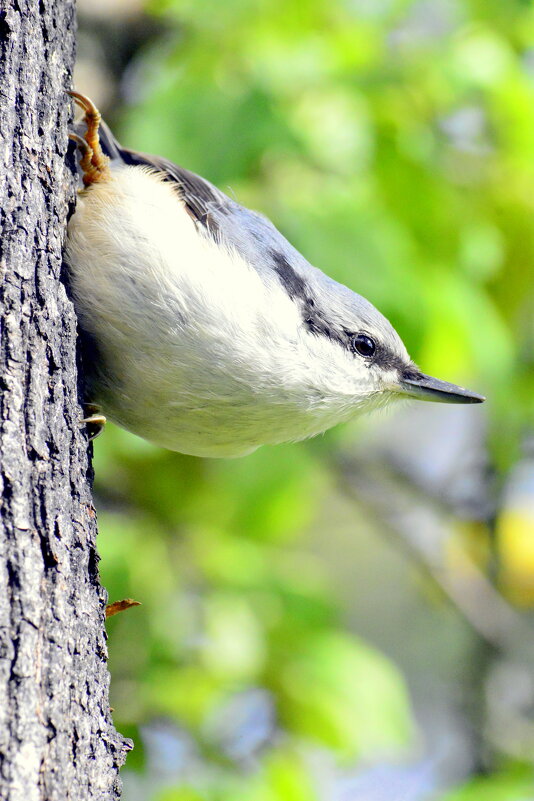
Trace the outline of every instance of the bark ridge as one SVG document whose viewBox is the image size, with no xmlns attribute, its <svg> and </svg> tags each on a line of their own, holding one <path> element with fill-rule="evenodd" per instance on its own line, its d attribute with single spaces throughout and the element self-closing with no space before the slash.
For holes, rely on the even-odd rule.
<svg viewBox="0 0 534 801">
<path fill-rule="evenodd" d="M 62 251 L 67 215 L 74 198 L 74 179 L 65 162 L 70 102 L 65 92 L 70 86 L 74 56 L 75 0 L 0 0 L 0 300 L 0 799 L 12 801 L 113 801 L 121 796 L 118 769 L 131 745 L 114 730 L 109 708 L 104 621 L 105 594 L 98 580 L 95 516 L 90 489 L 90 465 L 85 437 L 79 426 L 76 360 L 76 321 L 73 308 L 61 281 Z"/>
</svg>

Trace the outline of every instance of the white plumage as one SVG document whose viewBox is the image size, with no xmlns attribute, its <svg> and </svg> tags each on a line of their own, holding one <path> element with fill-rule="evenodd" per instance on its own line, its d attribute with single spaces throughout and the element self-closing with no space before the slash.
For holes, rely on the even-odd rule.
<svg viewBox="0 0 534 801">
<path fill-rule="evenodd" d="M 307 438 L 376 405 L 405 393 L 463 402 L 479 400 L 479 396 L 420 374 L 412 364 L 403 343 L 387 320 L 366 300 L 338 284 L 307 263 L 266 219 L 241 207 L 205 181 L 170 164 L 122 149 L 105 129 L 108 151 L 114 159 L 102 178 L 82 190 L 69 225 L 66 252 L 74 298 L 82 328 L 94 344 L 88 400 L 101 405 L 105 414 L 122 426 L 166 448 L 200 456 L 240 456 L 264 444 Z M 373 358 L 358 354 L 358 335 L 374 345 Z"/>
</svg>

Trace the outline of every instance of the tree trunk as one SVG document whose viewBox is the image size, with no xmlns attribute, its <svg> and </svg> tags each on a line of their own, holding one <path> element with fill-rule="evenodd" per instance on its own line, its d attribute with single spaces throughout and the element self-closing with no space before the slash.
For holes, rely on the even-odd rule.
<svg viewBox="0 0 534 801">
<path fill-rule="evenodd" d="M 119 768 L 130 745 L 114 730 L 109 709 L 104 620 L 105 594 L 99 583 L 95 543 L 96 523 L 90 488 L 90 465 L 77 394 L 75 313 L 60 278 L 67 213 L 75 197 L 74 179 L 65 162 L 70 102 L 64 90 L 69 88 L 74 57 L 75 0 L 0 0 L 0 163 L 3 171 L 0 187 L 0 408 L 0 799 L 12 801 L 105 801 L 120 797 Z"/>
</svg>

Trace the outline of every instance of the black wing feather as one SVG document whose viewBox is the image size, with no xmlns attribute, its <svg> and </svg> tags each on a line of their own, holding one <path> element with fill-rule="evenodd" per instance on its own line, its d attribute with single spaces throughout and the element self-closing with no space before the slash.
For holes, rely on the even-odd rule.
<svg viewBox="0 0 534 801">
<path fill-rule="evenodd" d="M 129 165 L 140 165 L 149 167 L 163 175 L 165 180 L 176 184 L 189 214 L 204 227 L 212 235 L 216 235 L 218 231 L 218 225 L 212 212 L 224 213 L 231 210 L 233 201 L 209 182 L 197 175 L 185 169 L 162 157 L 145 154 L 122 147 L 115 138 L 106 123 L 101 122 L 99 133 L 101 146 L 105 153 L 113 160 L 120 160 Z"/>
</svg>

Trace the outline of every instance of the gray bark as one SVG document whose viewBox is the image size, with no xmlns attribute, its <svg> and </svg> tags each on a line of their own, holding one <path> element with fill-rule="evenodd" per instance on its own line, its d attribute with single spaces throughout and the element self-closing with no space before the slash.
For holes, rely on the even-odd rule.
<svg viewBox="0 0 534 801">
<path fill-rule="evenodd" d="M 0 276 L 0 799 L 12 801 L 112 800 L 120 796 L 118 770 L 130 745 L 114 730 L 109 709 L 104 620 L 105 594 L 99 583 L 97 566 L 96 523 L 90 488 L 90 465 L 77 394 L 76 345 L 76 318 L 60 277 L 67 214 L 74 197 L 74 180 L 65 162 L 70 102 L 64 91 L 69 87 L 74 58 L 75 0 L 0 0 Z"/>
</svg>

